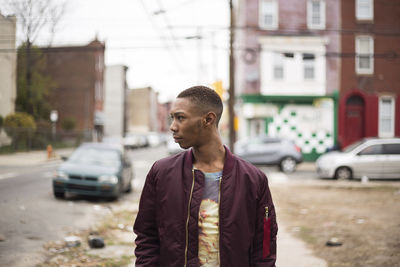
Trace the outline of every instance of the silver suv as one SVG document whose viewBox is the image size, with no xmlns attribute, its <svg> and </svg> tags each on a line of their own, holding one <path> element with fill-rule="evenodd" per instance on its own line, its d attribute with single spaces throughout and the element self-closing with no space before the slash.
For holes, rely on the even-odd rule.
<svg viewBox="0 0 400 267">
<path fill-rule="evenodd" d="M 278 138 L 266 137 L 260 137 L 247 140 L 239 141 L 235 144 L 235 154 L 253 164 L 260 165 L 278 165 L 283 172 L 294 172 L 297 164 L 303 161 L 302 155 L 300 147 L 296 146 L 291 140 Z"/>
<path fill-rule="evenodd" d="M 383 139 L 379 138 L 366 138 L 347 147 L 341 152 L 335 151 L 329 152 L 319 157 L 317 161 L 316 160 L 317 171 L 320 177 L 325 178 L 348 179 L 356 178 L 360 179 L 364 176 L 374 179 L 387 179 L 400 178 L 400 138 L 387 138 Z"/>
</svg>

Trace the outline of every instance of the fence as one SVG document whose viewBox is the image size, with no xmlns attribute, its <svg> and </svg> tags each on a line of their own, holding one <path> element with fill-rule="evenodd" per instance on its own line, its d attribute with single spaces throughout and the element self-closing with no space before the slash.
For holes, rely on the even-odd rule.
<svg viewBox="0 0 400 267">
<path fill-rule="evenodd" d="M 46 149 L 49 144 L 55 148 L 72 147 L 78 146 L 81 142 L 89 142 L 95 140 L 97 135 L 95 130 L 90 129 L 81 131 L 65 131 L 61 130 L 53 131 L 47 128 L 38 128 L 35 130 L 23 128 L 3 128 L 0 131 L 0 153 L 5 153 L 21 151 L 40 150 Z"/>
</svg>

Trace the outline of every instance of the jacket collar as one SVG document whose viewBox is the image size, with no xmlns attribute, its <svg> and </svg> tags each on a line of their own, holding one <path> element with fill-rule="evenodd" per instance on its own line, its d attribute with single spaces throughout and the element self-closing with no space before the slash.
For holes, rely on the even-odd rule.
<svg viewBox="0 0 400 267">
<path fill-rule="evenodd" d="M 232 153 L 228 148 L 228 147 L 224 145 L 225 151 L 225 160 L 223 170 L 223 176 L 229 176 L 233 169 L 235 162 L 235 157 Z M 193 166 L 194 157 L 192 149 L 190 149 L 185 152 L 185 161 L 184 163 L 185 173 L 191 173 Z"/>
</svg>

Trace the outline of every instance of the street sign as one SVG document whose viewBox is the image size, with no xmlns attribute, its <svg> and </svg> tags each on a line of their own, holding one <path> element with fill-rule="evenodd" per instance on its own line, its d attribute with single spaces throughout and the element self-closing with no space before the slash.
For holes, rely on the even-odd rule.
<svg viewBox="0 0 400 267">
<path fill-rule="evenodd" d="M 57 110 L 52 110 L 50 114 L 50 119 L 52 122 L 56 122 L 58 119 L 58 114 Z"/>
</svg>

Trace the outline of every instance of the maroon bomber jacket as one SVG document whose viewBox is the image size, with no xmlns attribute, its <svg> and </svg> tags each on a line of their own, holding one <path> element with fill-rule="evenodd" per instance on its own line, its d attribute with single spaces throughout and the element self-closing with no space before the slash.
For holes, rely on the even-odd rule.
<svg viewBox="0 0 400 267">
<path fill-rule="evenodd" d="M 171 267 L 188 266 L 199 266 L 198 253 L 198 225 L 199 209 L 203 194 L 204 176 L 200 170 L 193 170 L 193 152 L 189 150 L 179 154 L 162 159 L 156 162 L 148 173 L 141 197 L 137 216 L 134 226 L 134 231 L 137 235 L 135 252 L 136 256 L 136 266 L 167 266 Z M 220 261 L 220 267 L 275 266 L 276 256 L 276 243 L 277 227 L 275 211 L 266 176 L 258 169 L 249 163 L 235 156 L 225 146 L 226 154 L 222 178 L 220 184 L 219 233 Z"/>
</svg>

